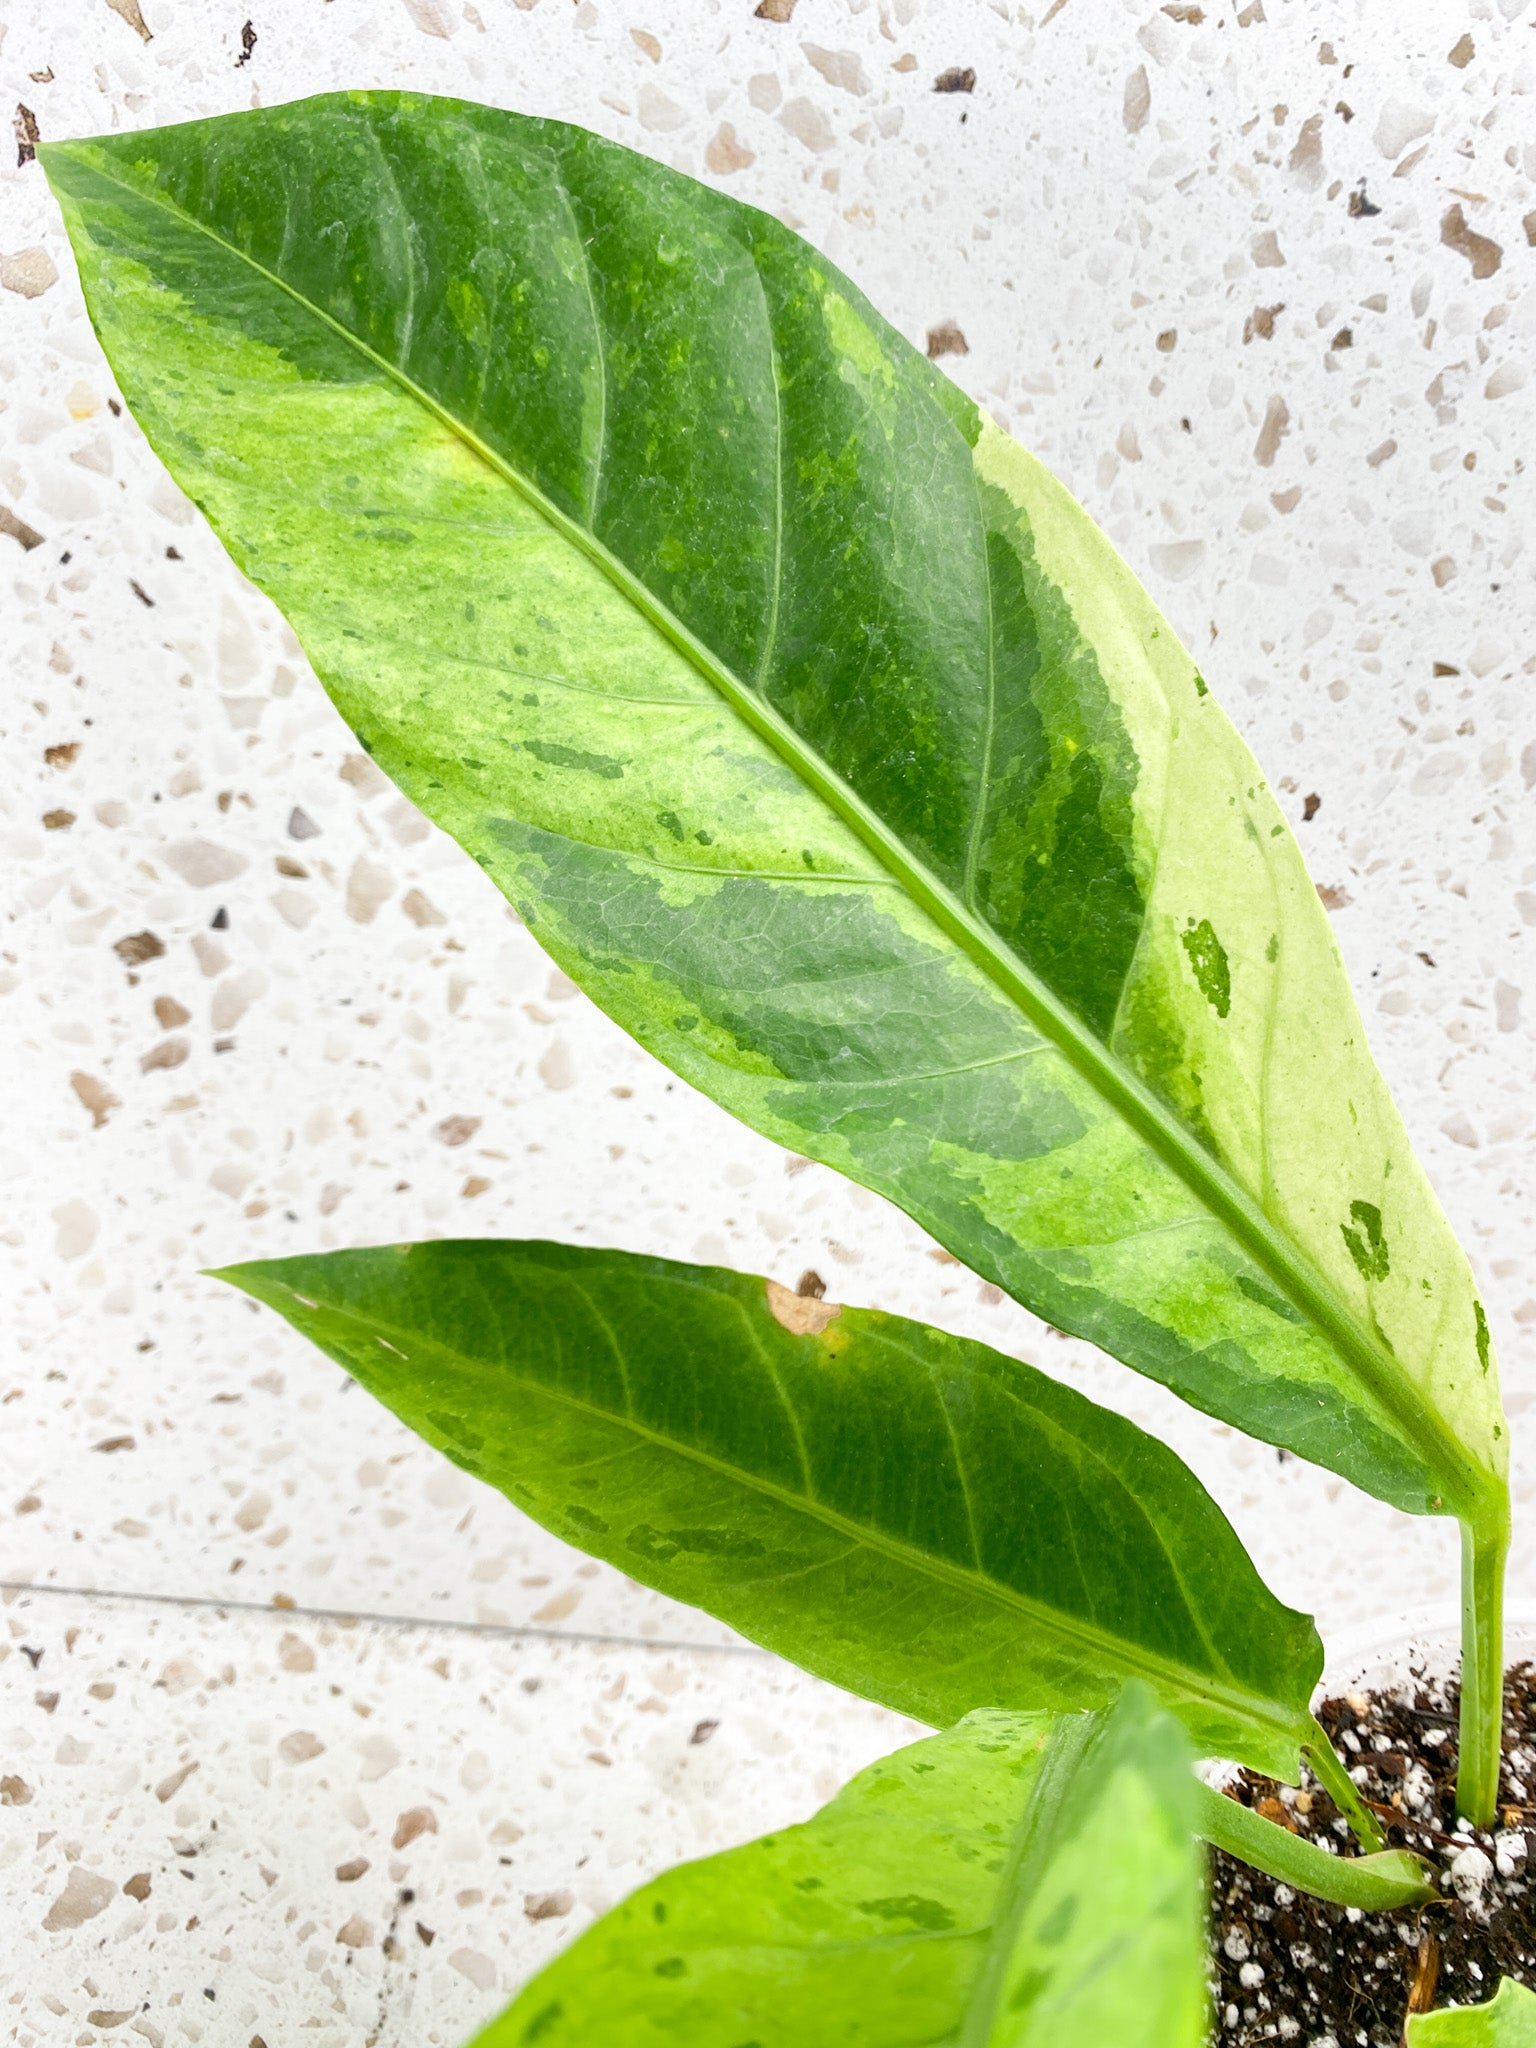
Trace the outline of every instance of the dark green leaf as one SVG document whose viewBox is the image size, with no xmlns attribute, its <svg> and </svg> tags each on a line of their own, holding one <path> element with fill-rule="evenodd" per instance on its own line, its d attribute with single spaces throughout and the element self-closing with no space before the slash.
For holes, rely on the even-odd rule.
<svg viewBox="0 0 1536 2048">
<path fill-rule="evenodd" d="M 894 1317 L 801 1298 L 754 1277 L 634 1255 L 533 1242 L 460 1241 L 330 1254 L 233 1267 L 221 1275 L 278 1310 L 419 1432 L 557 1534 L 839 1684 L 939 1725 L 977 1708 L 1096 1707 L 1132 1676 L 1147 1678 L 1207 1750 L 1294 1778 L 1322 1652 L 1310 1620 L 1273 1600 L 1217 1506 L 1174 1454 L 1123 1419 L 989 1348 Z"/>
<path fill-rule="evenodd" d="M 1496 1519 L 1506 1459 L 1496 1381 L 1470 1276 L 1373 1063 L 1326 919 L 1275 800 L 1190 659 L 1101 534 L 1050 478 L 879 318 L 847 279 L 774 220 L 580 130 L 458 102 L 360 93 L 45 150 L 97 326 L 136 417 L 246 571 L 286 611 L 338 706 L 386 771 L 484 865 L 563 967 L 662 1060 L 761 1131 L 890 1195 L 980 1273 L 1208 1411 L 1331 1467 L 1399 1506 Z"/>
<path fill-rule="evenodd" d="M 1206 2038 L 1202 1890 L 1188 1813 L 1188 1742 L 1139 1690 L 1108 1714 L 1049 1720 L 983 1712 L 864 1771 L 812 1822 L 661 1876 L 599 1922 L 538 1976 L 479 2039 L 478 2048 L 842 2048 L 1197 2048 Z"/>
</svg>

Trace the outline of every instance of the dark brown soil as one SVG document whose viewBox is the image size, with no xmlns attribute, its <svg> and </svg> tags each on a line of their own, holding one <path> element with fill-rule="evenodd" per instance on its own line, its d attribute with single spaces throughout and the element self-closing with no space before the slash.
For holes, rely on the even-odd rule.
<svg viewBox="0 0 1536 2048">
<path fill-rule="evenodd" d="M 1433 1863 L 1446 1897 L 1428 1906 L 1394 1914 L 1364 1915 L 1301 1895 L 1220 1852 L 1213 1852 L 1211 1913 L 1216 2039 L 1224 2048 L 1293 2041 L 1300 2048 L 1401 2048 L 1406 2015 L 1438 2005 L 1482 2003 L 1508 1975 L 1536 1989 L 1536 1669 L 1524 1663 L 1508 1673 L 1499 1830 L 1487 1835 L 1466 1829 L 1454 1812 L 1459 1684 L 1415 1675 L 1394 1695 L 1353 1694 L 1325 1702 L 1318 1715 L 1383 1824 L 1390 1846 L 1414 1849 Z M 1243 1802 L 1297 1832 L 1352 1854 L 1348 1827 L 1326 1794 L 1312 1784 L 1298 1792 L 1244 1771 L 1232 1789 Z"/>
</svg>

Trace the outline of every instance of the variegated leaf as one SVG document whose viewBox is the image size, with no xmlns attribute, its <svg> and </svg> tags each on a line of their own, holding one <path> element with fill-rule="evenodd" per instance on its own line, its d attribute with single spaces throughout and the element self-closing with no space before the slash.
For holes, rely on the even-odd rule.
<svg viewBox="0 0 1536 2048">
<path fill-rule="evenodd" d="M 982 1712 L 865 1770 L 808 1823 L 662 1875 L 598 1922 L 542 1972 L 480 2037 L 475 2048 L 884 2048 L 1199 2048 L 1207 2038 L 1201 1867 L 1191 1832 L 1189 1754 L 1180 1730 L 1137 1688 L 1108 1713 L 1057 1719 Z"/>
<path fill-rule="evenodd" d="M 754 1127 L 892 1197 L 981 1274 L 1211 1413 L 1334 1469 L 1400 1507 L 1499 1523 L 1506 1449 L 1487 1329 L 1468 1271 L 1371 1057 L 1330 929 L 1275 799 L 1193 663 L 1121 560 L 1066 492 L 881 320 L 846 277 L 774 220 L 578 129 L 460 103 L 379 92 L 46 149 L 98 330 L 138 420 L 247 574 L 285 610 L 342 713 L 395 781 L 475 855 L 567 971 L 651 1051 Z"/>
</svg>

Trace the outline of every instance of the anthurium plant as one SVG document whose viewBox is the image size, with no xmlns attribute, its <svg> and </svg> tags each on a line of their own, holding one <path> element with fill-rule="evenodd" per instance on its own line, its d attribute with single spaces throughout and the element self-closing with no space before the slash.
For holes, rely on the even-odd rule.
<svg viewBox="0 0 1536 2048">
<path fill-rule="evenodd" d="M 1403 1512 L 1455 1518 L 1465 1558 L 1459 1809 L 1487 1826 L 1498 1792 L 1508 1447 L 1488 1326 L 1469 1271 L 1374 1063 L 1327 919 L 1277 802 L 1200 671 L 1109 543 L 1058 483 L 887 324 L 846 277 L 776 220 L 578 128 L 452 100 L 360 92 L 43 150 L 103 348 L 147 437 L 247 575 L 283 609 L 340 712 L 377 763 L 488 872 L 559 966 L 662 1062 L 760 1132 L 888 1196 L 974 1271 L 1214 1417 L 1323 1466 Z M 560 1535 L 821 1675 L 945 1730 L 864 1773 L 809 1824 L 658 1879 L 579 1939 L 491 2029 L 486 2042 L 1125 2044 L 1181 2048 L 1206 2036 L 1199 1836 L 1298 1886 L 1368 1911 L 1435 1895 L 1418 1859 L 1390 1850 L 1310 1706 L 1323 1655 L 1311 1620 L 1278 1604 L 1194 1475 L 1148 1435 L 1017 1361 L 946 1333 L 719 1270 L 540 1242 L 462 1242 L 354 1251 L 230 1268 L 224 1277 L 274 1307 L 430 1441 Z M 1366 1852 L 1333 1857 L 1197 1781 L 1194 1756 L 1225 1757 L 1294 1784 L 1309 1764 Z M 1512 1986 L 1484 2011 L 1415 2021 L 1417 2044 L 1527 2039 L 1529 1997 Z"/>
</svg>

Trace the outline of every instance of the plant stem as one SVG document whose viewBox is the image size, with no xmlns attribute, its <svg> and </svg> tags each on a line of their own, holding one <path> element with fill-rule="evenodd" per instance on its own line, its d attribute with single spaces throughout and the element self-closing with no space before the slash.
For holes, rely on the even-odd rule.
<svg viewBox="0 0 1536 2048">
<path fill-rule="evenodd" d="M 1205 1840 L 1287 1884 L 1340 1905 L 1371 1912 L 1396 1910 L 1404 1906 L 1426 1903 L 1440 1896 L 1420 1860 L 1408 1851 L 1390 1851 L 1357 1858 L 1337 1857 L 1200 1782 L 1198 1786 L 1196 1832 Z"/>
<path fill-rule="evenodd" d="M 1303 1752 L 1316 1778 L 1348 1821 L 1357 1840 L 1369 1854 L 1385 1849 L 1386 1839 L 1375 1817 L 1368 1809 L 1327 1733 L 1314 1717 L 1312 1723 L 1313 1735 L 1303 1744 Z"/>
<path fill-rule="evenodd" d="M 1509 1542 L 1507 1495 L 1496 1518 L 1462 1524 L 1462 1650 L 1457 1811 L 1476 1827 L 1488 1828 L 1495 1820 L 1500 1773 L 1503 1694 L 1503 1604 L 1504 1574 Z"/>
</svg>

